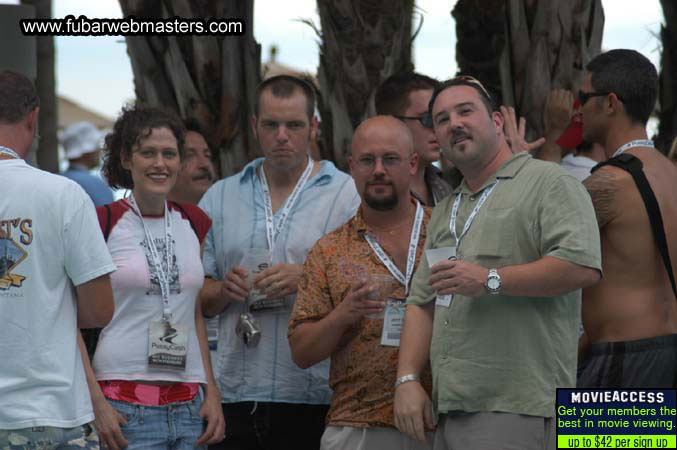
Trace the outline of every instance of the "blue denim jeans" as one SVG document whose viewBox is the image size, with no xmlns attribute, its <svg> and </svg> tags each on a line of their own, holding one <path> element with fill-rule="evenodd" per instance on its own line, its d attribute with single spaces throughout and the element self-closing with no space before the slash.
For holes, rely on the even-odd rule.
<svg viewBox="0 0 677 450">
<path fill-rule="evenodd" d="M 198 415 L 202 402 L 201 395 L 197 395 L 192 401 L 176 403 L 160 406 L 146 406 L 115 400 L 108 400 L 113 407 L 127 419 L 127 423 L 120 428 L 129 444 L 126 450 L 196 450 L 195 443 L 203 431 L 203 419 Z M 203 450 L 206 446 L 196 447 Z"/>
<path fill-rule="evenodd" d="M 91 426 L 88 423 L 74 428 L 62 428 L 43 426 L 12 430 L 0 430 L 0 449 L 3 450 L 76 450 L 99 450 L 99 442 L 98 437 Z"/>
</svg>

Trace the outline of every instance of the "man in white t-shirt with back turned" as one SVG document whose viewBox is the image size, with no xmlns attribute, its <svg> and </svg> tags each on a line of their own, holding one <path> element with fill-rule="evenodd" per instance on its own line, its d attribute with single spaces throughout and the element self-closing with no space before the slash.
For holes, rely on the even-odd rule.
<svg viewBox="0 0 677 450">
<path fill-rule="evenodd" d="M 0 74 L 0 244 L 0 358 L 3 362 L 0 366 L 0 448 L 44 449 L 97 448 L 98 442 L 89 424 L 94 418 L 79 347 L 77 328 L 104 327 L 113 316 L 113 300 L 108 274 L 116 270 L 99 229 L 92 201 L 80 186 L 69 179 L 30 167 L 22 158 L 28 153 L 35 135 L 39 110 L 39 99 L 31 80 L 17 73 L 3 70 Z"/>
</svg>

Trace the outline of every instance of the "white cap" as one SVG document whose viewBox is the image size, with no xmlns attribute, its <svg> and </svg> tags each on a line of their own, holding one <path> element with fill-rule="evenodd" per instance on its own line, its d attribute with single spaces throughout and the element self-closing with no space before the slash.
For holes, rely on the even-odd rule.
<svg viewBox="0 0 677 450">
<path fill-rule="evenodd" d="M 67 159 L 76 159 L 83 155 L 100 149 L 103 145 L 103 139 L 105 134 L 97 129 L 94 125 L 86 121 L 74 123 L 68 126 L 60 133 L 59 138 L 60 142 L 64 149 L 65 155 Z"/>
</svg>

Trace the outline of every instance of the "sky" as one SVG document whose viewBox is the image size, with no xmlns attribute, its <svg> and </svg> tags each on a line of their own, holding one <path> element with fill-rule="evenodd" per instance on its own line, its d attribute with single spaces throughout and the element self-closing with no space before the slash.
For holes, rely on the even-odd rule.
<svg viewBox="0 0 677 450">
<path fill-rule="evenodd" d="M 123 37 L 56 37 L 57 93 L 113 119 L 124 104 L 134 98 L 133 76 Z M 310 19 L 319 26 L 319 19 L 316 12 L 316 0 L 292 0 L 284 2 L 276 0 L 255 0 L 254 36 L 262 47 L 262 62 L 268 61 L 269 47 L 274 44 L 278 47 L 277 61 L 314 74 L 318 65 L 318 39 L 313 30 L 298 19 Z M 632 48 L 642 53 L 658 66 L 660 55 L 660 43 L 657 37 L 663 18 L 659 0 L 602 0 L 605 14 L 605 28 L 602 47 L 606 50 L 617 48 Z M 417 71 L 443 80 L 456 74 L 454 22 L 450 14 L 455 0 L 417 0 L 418 11 L 423 18 L 422 28 L 414 43 L 414 61 Z M 53 0 L 53 17 L 85 15 L 90 18 L 121 18 L 119 3 L 114 0 Z M 12 0 L 0 0 L 0 3 L 19 3 Z"/>
</svg>

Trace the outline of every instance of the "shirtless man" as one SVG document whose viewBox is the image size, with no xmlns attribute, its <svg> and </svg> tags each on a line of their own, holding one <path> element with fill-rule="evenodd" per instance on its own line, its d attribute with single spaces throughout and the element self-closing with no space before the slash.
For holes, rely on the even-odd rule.
<svg viewBox="0 0 677 450">
<path fill-rule="evenodd" d="M 581 355 L 583 363 L 578 378 L 578 387 L 675 387 L 677 376 L 677 304 L 666 269 L 654 239 L 645 207 L 637 187 L 629 173 L 619 168 L 607 165 L 594 172 L 584 183 L 592 198 L 601 232 L 601 244 L 604 276 L 600 282 L 584 291 L 583 306 L 583 321 L 585 332 L 581 339 Z M 588 64 L 586 76 L 579 95 L 583 117 L 583 139 L 603 145 L 608 159 L 619 153 L 631 154 L 641 160 L 644 172 L 657 199 L 662 216 L 669 252 L 674 262 L 677 257 L 677 170 L 648 140 L 645 127 L 657 97 L 657 72 L 647 58 L 632 50 L 612 50 L 597 57 Z"/>
</svg>

